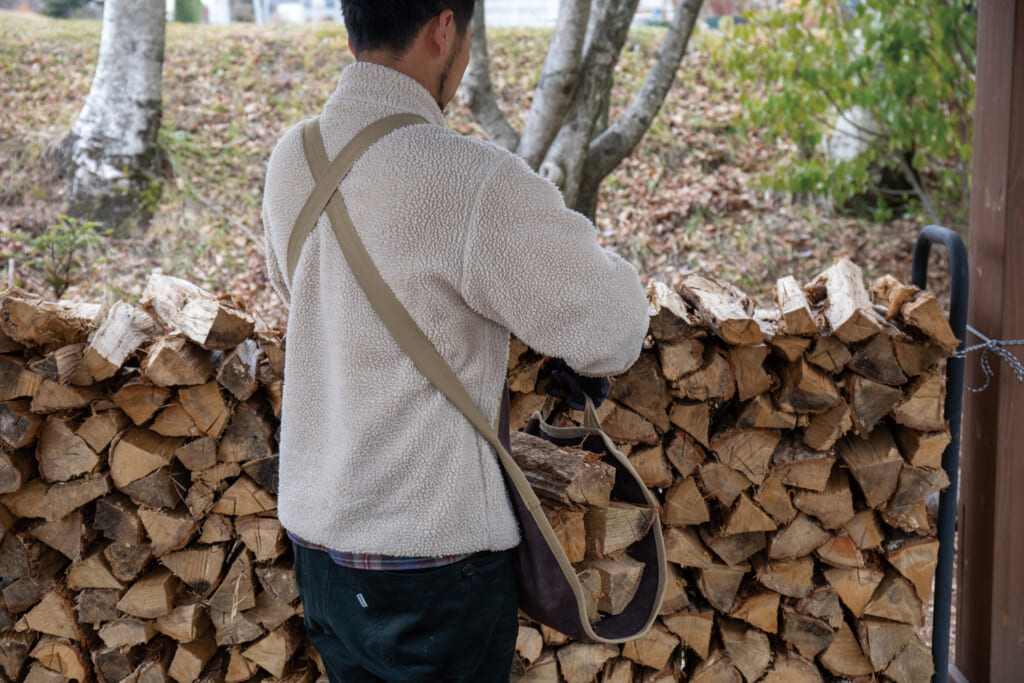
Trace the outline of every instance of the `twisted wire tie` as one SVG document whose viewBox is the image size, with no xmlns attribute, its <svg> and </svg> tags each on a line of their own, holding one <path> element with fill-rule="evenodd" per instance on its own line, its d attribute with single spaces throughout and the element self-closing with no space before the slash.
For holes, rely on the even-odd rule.
<svg viewBox="0 0 1024 683">
<path fill-rule="evenodd" d="M 985 384 L 979 388 L 967 387 L 968 392 L 979 393 L 988 388 L 994 374 L 988 356 L 989 350 L 1008 364 L 1013 371 L 1019 383 L 1024 381 L 1024 364 L 1004 347 L 1014 345 L 1024 345 L 1024 340 L 992 340 L 970 325 L 967 325 L 967 330 L 984 342 L 956 352 L 951 357 L 960 358 L 965 358 L 969 353 L 980 350 L 981 354 L 980 362 L 986 378 Z"/>
</svg>

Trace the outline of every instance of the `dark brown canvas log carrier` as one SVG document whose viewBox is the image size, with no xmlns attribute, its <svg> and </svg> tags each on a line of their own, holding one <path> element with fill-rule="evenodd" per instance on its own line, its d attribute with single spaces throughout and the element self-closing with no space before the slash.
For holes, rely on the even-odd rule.
<svg viewBox="0 0 1024 683">
<path fill-rule="evenodd" d="M 362 153 L 383 136 L 400 127 L 426 122 L 418 116 L 402 114 L 384 118 L 361 131 L 330 163 L 327 158 L 317 118 L 303 127 L 303 147 L 316 185 L 298 217 L 288 245 L 288 277 L 291 281 L 303 244 L 325 209 L 347 263 L 378 316 L 424 376 L 460 409 L 497 452 L 523 536 L 516 558 L 521 610 L 533 619 L 578 640 L 605 643 L 622 643 L 644 635 L 658 616 L 667 582 L 667 566 L 660 522 L 651 524 L 646 533 L 626 550 L 631 559 L 644 566 L 638 585 L 630 601 L 596 623 L 590 622 L 587 594 L 527 478 L 512 457 L 508 427 L 508 399 L 504 399 L 498 429 L 489 423 L 451 368 L 412 319 L 381 276 L 357 234 L 337 187 Z M 658 510 L 658 503 L 631 464 L 601 429 L 593 404 L 588 401 L 584 426 L 565 428 L 548 425 L 549 409 L 535 414 L 526 431 L 558 445 L 575 447 L 597 454 L 616 471 L 612 495 L 617 500 Z"/>
</svg>

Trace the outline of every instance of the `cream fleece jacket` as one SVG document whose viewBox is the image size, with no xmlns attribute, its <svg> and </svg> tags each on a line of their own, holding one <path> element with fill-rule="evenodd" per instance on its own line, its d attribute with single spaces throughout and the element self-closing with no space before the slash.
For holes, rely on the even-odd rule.
<svg viewBox="0 0 1024 683">
<path fill-rule="evenodd" d="M 536 174 L 518 157 L 490 143 L 451 132 L 430 93 L 410 77 L 379 65 L 359 63 L 346 67 L 319 120 L 330 159 L 358 132 L 377 119 L 403 111 L 421 115 L 430 122 L 393 131 L 365 153 L 340 186 L 353 221 L 380 273 L 492 422 L 497 422 L 511 331 L 537 351 L 565 359 L 576 371 L 593 376 L 620 374 L 636 361 L 647 329 L 647 304 L 636 269 L 619 257 L 597 246 L 595 228 L 584 216 L 567 209 L 556 187 Z M 376 316 L 350 272 L 324 214 L 307 240 L 291 284 L 282 276 L 293 223 L 314 184 L 302 151 L 301 124 L 286 132 L 269 160 L 263 204 L 268 269 L 274 286 L 290 307 L 280 439 L 279 519 L 286 528 L 303 539 L 338 551 L 424 557 L 507 549 L 518 544 L 519 533 L 494 451 L 456 408 L 419 373 Z"/>
</svg>

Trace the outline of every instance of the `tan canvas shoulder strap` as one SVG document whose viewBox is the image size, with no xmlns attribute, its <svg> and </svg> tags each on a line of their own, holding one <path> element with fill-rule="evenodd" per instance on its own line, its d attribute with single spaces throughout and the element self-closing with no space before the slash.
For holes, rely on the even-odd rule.
<svg viewBox="0 0 1024 683">
<path fill-rule="evenodd" d="M 422 116 L 402 113 L 386 117 L 370 125 L 359 133 L 347 144 L 333 161 L 329 163 L 324 147 L 318 117 L 308 121 L 303 127 L 302 134 L 304 151 L 316 184 L 314 190 L 307 199 L 299 214 L 289 240 L 287 256 L 287 278 L 290 287 L 302 248 L 329 200 L 354 164 L 367 149 L 384 136 L 398 128 L 428 122 Z"/>
</svg>

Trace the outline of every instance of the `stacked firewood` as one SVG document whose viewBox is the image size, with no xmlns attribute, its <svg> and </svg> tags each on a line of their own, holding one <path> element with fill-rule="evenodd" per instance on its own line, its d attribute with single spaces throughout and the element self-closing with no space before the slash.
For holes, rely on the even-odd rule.
<svg viewBox="0 0 1024 683">
<path fill-rule="evenodd" d="M 773 311 L 756 311 L 745 296 L 723 283 L 692 276 L 679 296 L 658 283 L 651 285 L 651 340 L 635 367 L 614 382 L 611 398 L 598 410 L 604 427 L 659 498 L 660 511 L 611 500 L 611 469 L 582 452 L 515 435 L 514 448 L 586 590 L 593 621 L 623 609 L 647 568 L 629 557 L 629 548 L 660 516 L 671 566 L 662 614 L 647 637 L 620 647 L 575 643 L 554 631 L 523 621 L 518 645 L 524 681 L 819 680 L 880 674 L 898 682 L 924 680 L 930 672 L 930 654 L 917 635 L 930 592 L 938 542 L 924 500 L 947 483 L 938 462 L 949 435 L 942 417 L 943 381 L 939 363 L 955 344 L 933 297 L 885 279 L 868 292 L 856 267 L 842 260 L 806 288 L 782 279 Z M 138 307 L 122 302 L 109 307 L 45 302 L 13 289 L 0 297 L 0 681 L 312 681 L 321 675 L 316 654 L 305 639 L 288 540 L 276 517 L 277 443 L 283 374 L 283 338 L 255 328 L 244 311 L 185 282 L 154 274 Z M 509 363 L 514 426 L 520 426 L 545 399 L 534 390 L 542 357 L 514 340 Z"/>
<path fill-rule="evenodd" d="M 153 275 L 139 307 L 120 302 L 102 312 L 98 306 L 52 304 L 11 289 L 0 295 L 0 573 L 0 680 L 38 683 L 55 681 L 164 682 L 278 680 L 313 681 L 320 673 L 302 630 L 301 612 L 286 535 L 276 518 L 277 451 L 275 442 L 283 376 L 282 340 L 254 332 L 254 320 L 234 306 L 178 279 Z"/>
<path fill-rule="evenodd" d="M 583 683 L 590 681 L 760 681 L 889 680 L 906 683 L 931 679 L 931 650 L 919 636 L 930 597 L 939 544 L 925 500 L 949 484 L 940 459 L 950 437 L 944 417 L 944 359 L 958 345 L 934 296 L 885 277 L 867 289 L 860 268 L 842 259 L 804 287 L 789 277 L 778 281 L 772 310 L 757 309 L 744 294 L 718 280 L 689 276 L 678 294 L 655 282 L 650 288 L 651 320 L 649 343 L 632 370 L 614 381 L 610 398 L 598 409 L 604 428 L 660 499 L 671 578 L 659 619 L 646 637 L 620 647 L 569 642 L 557 633 L 522 619 L 518 652 L 524 665 L 521 681 Z M 520 426 L 545 400 L 533 388 L 543 358 L 516 342 L 509 361 L 514 427 Z M 576 537 L 562 541 L 567 551 L 595 544 L 577 524 Z"/>
</svg>

